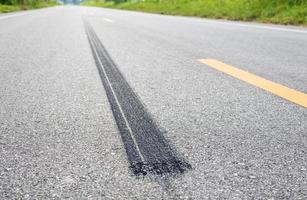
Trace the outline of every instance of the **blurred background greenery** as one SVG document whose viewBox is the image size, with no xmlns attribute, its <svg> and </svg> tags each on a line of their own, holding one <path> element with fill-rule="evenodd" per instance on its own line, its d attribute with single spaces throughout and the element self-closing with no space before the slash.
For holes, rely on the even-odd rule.
<svg viewBox="0 0 307 200">
<path fill-rule="evenodd" d="M 307 25 L 307 0 L 88 0 L 83 4 L 91 6 L 97 6 L 122 9 L 143 11 L 156 13 L 177 15 L 194 16 L 212 18 L 236 20 L 253 21 L 286 24 L 300 24 Z"/>
<path fill-rule="evenodd" d="M 21 10 L 31 9 L 57 5 L 59 3 L 55 0 L 0 0 L 0 12 L 9 12 Z"/>
</svg>

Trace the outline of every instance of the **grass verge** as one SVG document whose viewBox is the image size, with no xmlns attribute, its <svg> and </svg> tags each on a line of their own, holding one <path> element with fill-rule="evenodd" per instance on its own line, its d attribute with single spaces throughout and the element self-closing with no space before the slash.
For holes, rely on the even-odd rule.
<svg viewBox="0 0 307 200">
<path fill-rule="evenodd" d="M 17 11 L 24 10 L 36 9 L 45 7 L 49 7 L 58 5 L 58 3 L 56 2 L 41 2 L 39 3 L 38 3 L 30 5 L 6 5 L 0 4 L 0 13 L 5 13 Z"/>
<path fill-rule="evenodd" d="M 18 6 L 10 5 L 4 5 L 0 4 L 0 13 L 4 13 L 16 11 L 20 10 Z"/>
<path fill-rule="evenodd" d="M 83 3 L 84 5 L 131 10 L 174 15 L 193 16 L 220 19 L 238 20 L 247 21 L 255 21 L 269 23 L 271 23 L 301 25 L 307 25 L 307 0 L 150 0 L 130 1 L 121 3 L 117 3 L 113 1 L 89 0 Z"/>
</svg>

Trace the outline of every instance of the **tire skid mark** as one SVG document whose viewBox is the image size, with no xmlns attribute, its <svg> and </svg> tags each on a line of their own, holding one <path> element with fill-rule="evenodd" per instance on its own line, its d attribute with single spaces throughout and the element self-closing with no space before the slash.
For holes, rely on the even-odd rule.
<svg viewBox="0 0 307 200">
<path fill-rule="evenodd" d="M 84 20 L 84 24 L 95 62 L 109 101 L 117 125 L 130 163 L 130 168 L 136 176 L 149 174 L 158 175 L 173 174 L 184 173 L 186 170 L 191 169 L 191 165 L 184 160 L 169 143 L 164 136 L 162 128 L 159 127 L 137 95 L 130 86 L 106 50 L 91 26 L 88 22 Z"/>
</svg>

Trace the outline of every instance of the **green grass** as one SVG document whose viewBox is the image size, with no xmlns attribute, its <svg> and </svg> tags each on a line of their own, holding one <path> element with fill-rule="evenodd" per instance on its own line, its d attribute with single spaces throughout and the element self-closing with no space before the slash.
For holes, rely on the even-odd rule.
<svg viewBox="0 0 307 200">
<path fill-rule="evenodd" d="M 18 6 L 8 5 L 4 5 L 0 4 L 0 13 L 4 13 L 16 11 L 20 10 Z"/>
<path fill-rule="evenodd" d="M 0 4 L 0 13 L 4 13 L 17 11 L 24 10 L 35 9 L 40 8 L 54 6 L 59 4 L 55 1 L 35 1 L 35 0 L 30 3 L 24 2 L 24 4 L 11 3 L 8 5 L 4 4 Z"/>
<path fill-rule="evenodd" d="M 142 11 L 155 13 L 175 15 L 194 16 L 210 18 L 225 19 L 233 20 L 254 21 L 270 23 L 288 24 L 303 25 L 307 25 L 307 0 L 157 0 L 131 1 L 120 3 L 116 3 L 112 1 L 90 0 L 83 5 L 105 7 L 112 8 Z"/>
</svg>

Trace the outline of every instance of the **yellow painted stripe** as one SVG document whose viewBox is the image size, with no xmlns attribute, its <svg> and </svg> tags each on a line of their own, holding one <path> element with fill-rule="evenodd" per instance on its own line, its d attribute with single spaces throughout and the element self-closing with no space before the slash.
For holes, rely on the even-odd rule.
<svg viewBox="0 0 307 200">
<path fill-rule="evenodd" d="M 246 82 L 276 95 L 290 101 L 306 108 L 307 108 L 307 94 L 300 92 L 295 90 L 262 78 L 258 76 L 226 64 L 214 59 L 200 59 L 199 61 L 202 63 L 207 65 L 217 70 L 221 71 L 238 79 Z"/>
</svg>

